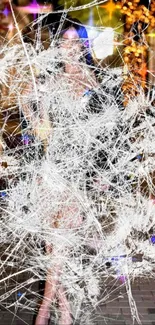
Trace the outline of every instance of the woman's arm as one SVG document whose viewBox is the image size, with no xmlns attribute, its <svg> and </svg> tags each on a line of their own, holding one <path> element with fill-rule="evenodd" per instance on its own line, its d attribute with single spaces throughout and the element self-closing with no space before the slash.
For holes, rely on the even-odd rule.
<svg viewBox="0 0 155 325">
<path fill-rule="evenodd" d="M 31 83 L 30 85 L 26 85 L 23 89 L 21 96 L 21 108 L 25 117 L 29 124 L 29 127 L 33 134 L 46 145 L 47 140 L 51 132 L 51 125 L 48 114 L 44 108 L 43 103 L 38 100 L 38 103 L 37 101 L 37 97 L 35 101 L 37 107 L 35 112 L 32 108 L 33 103 L 32 98 L 34 97 L 33 95 L 33 91 Z"/>
</svg>

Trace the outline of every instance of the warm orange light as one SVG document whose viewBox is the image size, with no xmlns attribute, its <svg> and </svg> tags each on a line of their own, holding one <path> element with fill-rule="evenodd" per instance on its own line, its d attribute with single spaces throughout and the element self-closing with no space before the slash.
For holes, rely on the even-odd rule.
<svg viewBox="0 0 155 325">
<path fill-rule="evenodd" d="M 115 3 L 114 4 L 113 0 L 109 0 L 107 3 L 107 4 L 99 6 L 102 8 L 106 9 L 108 11 L 109 15 L 109 19 L 111 20 L 113 12 L 117 9 Z"/>
<path fill-rule="evenodd" d="M 125 25 L 126 29 L 127 37 L 124 42 L 125 47 L 123 56 L 125 67 L 126 65 L 130 73 L 124 77 L 124 83 L 122 87 L 125 96 L 124 105 L 126 105 L 130 96 L 135 96 L 138 92 L 139 86 L 146 87 L 146 78 L 148 70 L 147 69 L 147 53 L 148 51 L 147 42 L 145 38 L 145 32 L 143 32 L 141 22 L 151 26 L 155 27 L 155 0 L 151 2 L 150 10 L 145 6 L 140 4 L 140 0 L 120 0 L 119 3 L 121 7 L 120 11 L 124 14 L 125 18 Z M 134 23 L 137 23 L 137 33 L 139 34 L 139 38 L 136 42 L 134 36 L 135 34 L 132 28 Z"/>
</svg>

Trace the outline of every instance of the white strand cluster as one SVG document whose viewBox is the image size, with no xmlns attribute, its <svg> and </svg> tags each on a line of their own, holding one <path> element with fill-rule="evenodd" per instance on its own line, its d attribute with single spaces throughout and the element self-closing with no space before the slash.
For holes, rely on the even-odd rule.
<svg viewBox="0 0 155 325">
<path fill-rule="evenodd" d="M 18 71 L 13 82 L 15 97 L 15 107 L 22 111 L 24 104 L 28 105 L 31 113 L 30 120 L 37 120 L 35 125 L 38 132 L 31 143 L 15 149 L 7 149 L 1 157 L 1 162 L 6 161 L 9 154 L 9 165 L 7 170 L 2 167 L 2 177 L 7 178 L 6 198 L 1 197 L 0 241 L 6 248 L 3 253 L 5 257 L 0 266 L 0 274 L 4 274 L 9 266 L 14 270 L 11 275 L 4 277 L 3 285 L 15 274 L 20 275 L 28 271 L 31 272 L 31 279 L 2 295 L 0 299 L 2 305 L 13 292 L 46 276 L 47 270 L 54 267 L 59 262 L 61 266 L 61 280 L 68 293 L 74 315 L 80 317 L 86 325 L 91 314 L 90 304 L 95 308 L 99 303 L 101 281 L 105 278 L 112 276 L 117 278 L 118 273 L 127 277 L 126 285 L 133 317 L 139 321 L 137 310 L 131 294 L 130 282 L 134 277 L 143 276 L 151 276 L 154 268 L 154 247 L 151 241 L 151 236 L 154 232 L 155 218 L 155 206 L 148 193 L 154 193 L 154 184 L 153 173 L 155 169 L 154 155 L 155 151 L 154 132 L 155 119 L 154 108 L 149 100 L 143 93 L 130 102 L 124 111 L 118 104 L 114 89 L 121 87 L 122 78 L 119 70 L 108 70 L 100 85 L 96 86 L 89 94 L 82 97 L 76 97 L 76 85 L 73 92 L 70 80 L 58 66 L 59 62 L 67 60 L 67 54 L 62 58 L 58 47 L 53 42 L 50 49 L 38 53 L 31 47 L 27 47 L 27 51 L 34 73 L 38 74 L 35 87 L 33 81 L 23 48 L 18 45 L 6 48 L 0 61 L 0 81 L 5 87 L 8 81 L 7 74 L 12 66 Z M 39 134 L 46 134 L 46 153 L 40 158 L 41 139 Z M 47 255 L 42 248 L 42 243 L 54 248 L 54 254 L 51 250 Z M 81 62 L 81 69 L 92 81 L 86 65 Z M 23 93 L 23 81 L 31 85 L 27 92 Z M 142 261 L 134 263 L 131 258 L 142 255 Z M 33 133 L 30 122 L 24 133 Z M 33 303 L 25 302 L 25 308 L 33 309 Z M 31 109 L 34 102 L 37 106 L 37 111 Z M 111 265 L 110 269 L 105 266 L 108 260 Z M 40 125 L 40 116 L 44 124 Z M 77 86 L 79 81 L 75 79 Z"/>
</svg>

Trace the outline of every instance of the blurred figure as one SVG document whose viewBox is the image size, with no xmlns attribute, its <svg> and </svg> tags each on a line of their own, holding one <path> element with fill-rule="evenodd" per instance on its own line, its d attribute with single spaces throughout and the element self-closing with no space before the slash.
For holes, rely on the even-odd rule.
<svg viewBox="0 0 155 325">
<path fill-rule="evenodd" d="M 70 92 L 74 93 L 76 98 L 81 98 L 88 91 L 97 86 L 97 83 L 95 75 L 92 69 L 94 66 L 92 57 L 90 53 L 88 37 L 87 32 L 84 26 L 77 20 L 71 20 L 73 21 L 67 20 L 63 25 L 60 34 L 59 42 L 59 46 L 62 56 L 62 73 L 58 75 L 58 78 L 66 78 L 68 88 Z M 35 325 L 48 325 L 50 321 L 50 309 L 51 305 L 57 297 L 59 308 L 60 314 L 59 325 L 72 325 L 72 317 L 70 308 L 68 300 L 60 279 L 61 271 L 62 266 L 60 261 L 57 261 L 56 265 L 53 269 L 49 270 L 47 276 L 45 284 L 44 295 L 35 323 Z M 65 219 L 69 219 L 70 207 L 64 211 L 60 211 L 56 219 L 62 218 Z M 57 257 L 56 253 L 57 249 L 56 247 L 50 247 L 47 245 L 45 245 L 47 254 L 52 252 L 53 255 Z M 76 220 L 74 222 L 78 228 L 82 222 L 82 217 L 81 220 Z M 75 205 L 72 209 L 76 211 L 77 207 Z M 76 212 L 74 218 L 76 219 Z M 70 225 L 71 228 L 75 226 Z"/>
<path fill-rule="evenodd" d="M 96 77 L 94 71 L 94 64 L 92 56 L 90 50 L 88 36 L 87 32 L 84 26 L 76 19 L 68 20 L 64 24 L 60 33 L 60 40 L 59 45 L 61 52 L 62 56 L 64 77 L 67 79 L 68 86 L 71 86 L 70 90 L 74 93 L 76 97 L 81 97 L 88 91 L 96 87 L 97 83 Z"/>
</svg>

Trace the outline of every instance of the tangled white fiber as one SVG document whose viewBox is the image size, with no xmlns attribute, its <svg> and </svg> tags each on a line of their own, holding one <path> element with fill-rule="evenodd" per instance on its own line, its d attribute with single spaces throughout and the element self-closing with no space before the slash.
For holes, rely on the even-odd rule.
<svg viewBox="0 0 155 325">
<path fill-rule="evenodd" d="M 93 89 L 83 96 L 76 96 L 79 83 L 78 76 L 74 78 L 75 83 L 74 87 L 67 75 L 63 71 L 59 63 L 67 62 L 69 54 L 61 51 L 55 39 L 48 50 L 37 52 L 30 44 L 1 47 L 0 72 L 1 94 L 1 105 L 3 113 L 3 120 L 1 131 L 4 135 L 8 117 L 17 108 L 21 116 L 20 123 L 25 115 L 28 122 L 22 133 L 22 145 L 10 148 L 5 144 L 1 156 L 1 179 L 5 180 L 5 188 L 1 188 L 0 209 L 0 235 L 1 249 L 0 272 L 1 276 L 0 283 L 1 288 L 8 284 L 8 292 L 1 290 L 0 303 L 8 308 L 17 304 L 29 310 L 34 311 L 35 301 L 39 296 L 32 287 L 40 280 L 45 279 L 49 269 L 54 269 L 58 263 L 61 269 L 60 277 L 71 305 L 73 316 L 83 324 L 93 324 L 93 311 L 100 303 L 100 290 L 105 278 L 118 278 L 118 273 L 124 276 L 133 318 L 140 322 L 136 306 L 132 297 L 131 282 L 135 277 L 153 277 L 155 260 L 154 247 L 150 237 L 154 234 L 155 220 L 155 208 L 154 201 L 150 199 L 150 194 L 154 195 L 155 145 L 155 115 L 150 96 L 146 97 L 142 90 L 138 97 L 131 99 L 127 107 L 123 109 L 123 96 L 121 92 L 122 71 L 118 69 L 104 71 L 102 81 L 93 86 L 93 78 L 86 64 L 82 61 L 80 68 L 87 78 Z M 25 287 L 31 295 L 9 301 L 9 298 Z M 141 255 L 141 261 L 133 262 L 134 257 Z M 26 280 L 19 280 L 22 274 L 27 274 Z M 5 102 L 9 102 L 9 108 L 5 109 Z M 8 88 L 5 96 L 3 91 L 4 87 Z M 112 260 L 117 256 L 117 263 Z M 18 132 L 18 125 L 14 133 Z M 12 68 L 14 73 L 12 78 Z"/>
</svg>

